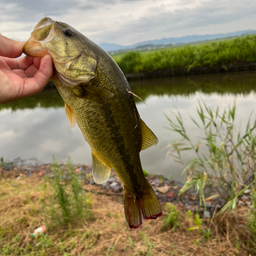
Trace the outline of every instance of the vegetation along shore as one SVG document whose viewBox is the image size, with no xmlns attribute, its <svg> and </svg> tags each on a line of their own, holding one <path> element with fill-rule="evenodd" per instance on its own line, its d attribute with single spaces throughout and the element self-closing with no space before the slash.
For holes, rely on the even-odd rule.
<svg viewBox="0 0 256 256">
<path fill-rule="evenodd" d="M 70 160 L 65 164 L 43 164 L 34 159 L 20 162 L 18 158 L 16 163 L 2 163 L 0 170 L 0 248 L 1 255 L 136 255 L 230 255 L 254 255 L 256 214 L 255 187 L 244 192 L 235 209 L 212 219 L 208 210 L 200 205 L 195 193 L 191 191 L 179 196 L 180 187 L 171 180 L 158 176 L 145 174 L 157 193 L 163 207 L 163 216 L 154 222 L 150 221 L 137 230 L 130 230 L 125 222 L 122 206 L 122 190 L 118 176 L 113 172 L 107 184 L 97 185 L 92 180 L 91 167 L 86 165 L 73 165 Z M 216 199 L 212 197 L 207 200 L 208 209 L 217 209 Z M 31 234 L 40 226 L 46 226 L 46 232 L 35 237 Z"/>
<path fill-rule="evenodd" d="M 112 56 L 125 74 L 128 80 L 162 77 L 189 75 L 214 73 L 256 70 L 256 35 L 247 35 L 249 36 L 240 37 L 233 39 L 212 42 L 195 45 L 188 45 L 169 48 L 165 49 L 141 52 L 138 51 L 119 54 L 115 54 Z"/>
</svg>

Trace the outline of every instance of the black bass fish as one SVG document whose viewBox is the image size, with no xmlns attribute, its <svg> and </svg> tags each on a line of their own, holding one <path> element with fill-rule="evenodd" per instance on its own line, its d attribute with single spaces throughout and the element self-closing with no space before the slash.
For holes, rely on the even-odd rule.
<svg viewBox="0 0 256 256">
<path fill-rule="evenodd" d="M 55 72 L 52 79 L 65 103 L 65 110 L 67 118 L 72 128 L 77 123 L 92 151 L 92 166 L 94 181 L 99 184 L 106 182 L 109 177 L 111 168 L 115 170 L 123 184 L 124 192 L 124 209 L 127 222 L 130 228 L 138 228 L 142 223 L 144 219 L 154 219 L 163 214 L 161 206 L 151 186 L 144 176 L 139 155 L 140 151 L 157 144 L 158 140 L 154 134 L 141 119 L 137 110 L 130 87 L 123 73 L 115 62 L 104 50 L 67 24 L 54 21 L 49 18 L 44 18 L 35 27 L 24 47 L 24 54 L 32 56 L 43 56 L 50 53 L 54 62 Z"/>
</svg>

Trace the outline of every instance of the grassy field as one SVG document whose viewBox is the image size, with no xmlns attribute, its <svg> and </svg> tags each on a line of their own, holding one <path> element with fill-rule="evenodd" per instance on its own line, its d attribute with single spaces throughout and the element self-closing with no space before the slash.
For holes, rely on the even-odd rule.
<svg viewBox="0 0 256 256">
<path fill-rule="evenodd" d="M 188 45 L 150 51 L 140 52 L 132 52 L 117 54 L 112 56 L 124 73 L 133 73 L 153 71 L 163 69 L 173 69 L 183 67 L 189 70 L 194 67 L 198 67 L 220 65 L 225 65 L 238 62 L 256 62 L 256 35 L 250 35 L 252 36 L 239 37 L 234 39 L 215 41 L 207 43 L 203 43 L 198 45 Z"/>
<path fill-rule="evenodd" d="M 86 201 L 90 201 L 86 214 L 82 217 L 72 218 L 67 222 L 61 223 L 50 210 L 53 206 L 58 213 L 60 218 L 64 216 L 58 203 L 50 205 L 50 200 L 53 200 L 56 190 L 48 184 L 51 181 L 36 177 L 26 178 L 22 177 L 18 180 L 14 177 L 5 177 L 0 170 L 1 177 L 0 184 L 0 255 L 106 255 L 158 255 L 162 256 L 169 255 L 200 255 L 233 255 L 253 255 L 252 246 L 254 237 L 248 225 L 248 207 L 241 206 L 215 219 L 201 219 L 190 212 L 185 212 L 182 207 L 176 206 L 171 204 L 163 205 L 163 216 L 155 220 L 145 221 L 139 229 L 133 230 L 129 229 L 125 221 L 122 198 L 116 196 L 112 197 L 98 194 L 92 185 L 80 184 L 87 189 L 95 192 L 84 194 Z M 34 230 L 43 225 L 47 225 L 47 233 L 34 238 L 30 237 Z M 70 191 L 66 184 L 66 192 Z"/>
</svg>

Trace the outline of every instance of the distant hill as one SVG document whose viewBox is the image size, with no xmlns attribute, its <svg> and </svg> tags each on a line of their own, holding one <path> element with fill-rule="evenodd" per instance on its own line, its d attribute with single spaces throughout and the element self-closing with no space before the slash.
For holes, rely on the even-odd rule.
<svg viewBox="0 0 256 256">
<path fill-rule="evenodd" d="M 230 33 L 217 34 L 209 35 L 195 35 L 187 36 L 176 38 L 165 38 L 140 42 L 132 45 L 126 46 L 124 46 L 116 44 L 112 44 L 104 43 L 100 44 L 100 45 L 104 50 L 109 52 L 114 51 L 128 49 L 134 49 L 140 46 L 145 45 L 166 45 L 173 44 L 190 43 L 202 41 L 218 39 L 223 38 L 233 37 L 251 34 L 256 34 L 256 30 L 244 30 L 246 31 L 241 31 Z"/>
</svg>

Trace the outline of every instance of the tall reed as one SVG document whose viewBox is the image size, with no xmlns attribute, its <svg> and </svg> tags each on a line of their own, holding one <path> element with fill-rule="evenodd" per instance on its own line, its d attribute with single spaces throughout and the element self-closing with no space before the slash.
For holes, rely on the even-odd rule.
<svg viewBox="0 0 256 256">
<path fill-rule="evenodd" d="M 222 111 L 217 107 L 216 111 L 212 111 L 204 102 L 199 102 L 197 112 L 200 122 L 190 117 L 196 128 L 201 130 L 202 136 L 198 138 L 198 142 L 194 144 L 185 127 L 180 113 L 174 114 L 174 118 L 167 117 L 171 130 L 179 134 L 182 139 L 178 141 L 171 142 L 169 146 L 173 149 L 168 153 L 179 162 L 186 165 L 182 157 L 182 152 L 187 151 L 193 152 L 194 157 L 182 172 L 187 172 L 187 180 L 180 192 L 181 194 L 190 188 L 194 187 L 199 196 L 201 203 L 205 203 L 205 192 L 207 188 L 208 194 L 217 196 L 228 201 L 228 203 L 224 209 L 230 208 L 234 208 L 238 197 L 246 189 L 243 185 L 247 178 L 251 176 L 256 171 L 256 120 L 252 123 L 249 118 L 246 126 L 244 134 L 241 135 L 240 131 L 236 131 L 234 120 L 235 122 L 236 105 L 230 106 L 226 109 Z"/>
</svg>

